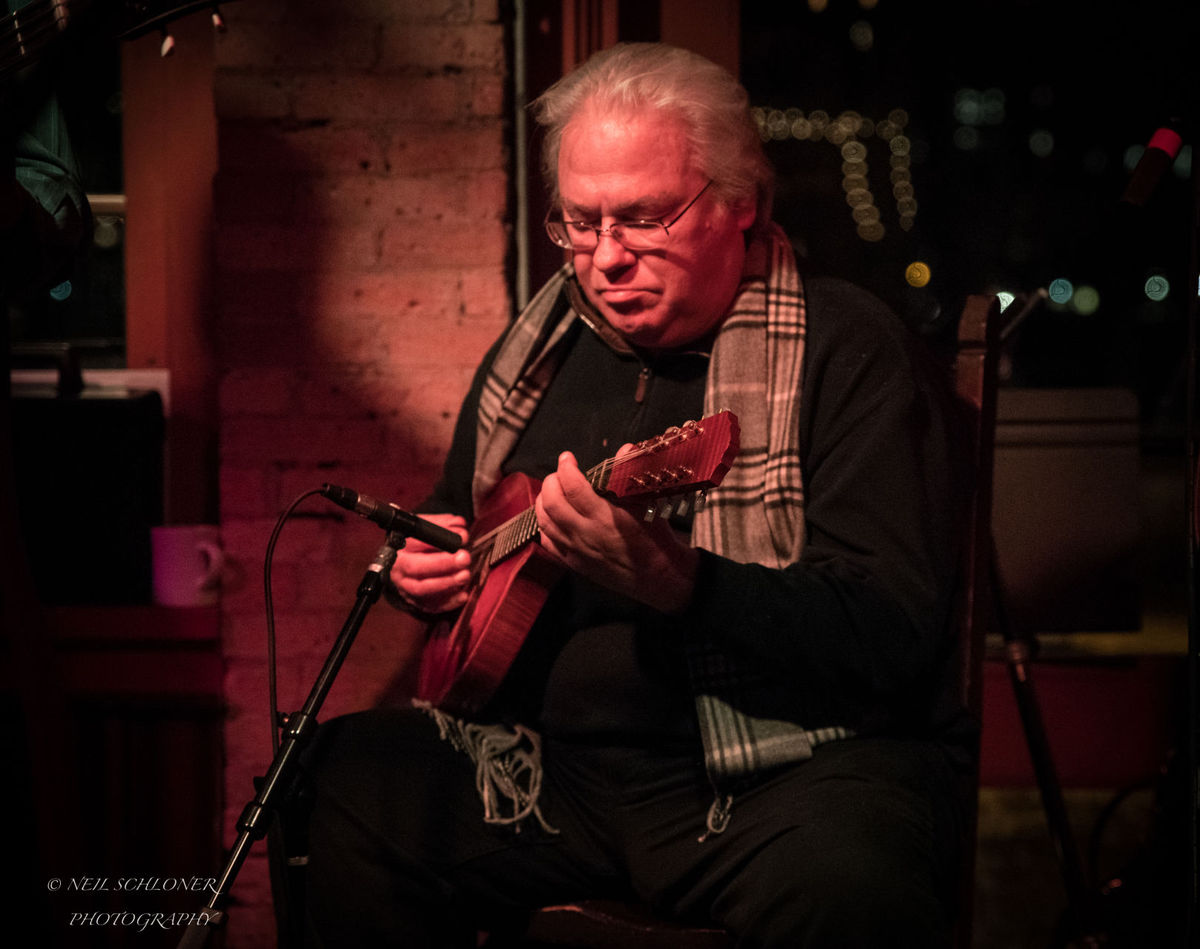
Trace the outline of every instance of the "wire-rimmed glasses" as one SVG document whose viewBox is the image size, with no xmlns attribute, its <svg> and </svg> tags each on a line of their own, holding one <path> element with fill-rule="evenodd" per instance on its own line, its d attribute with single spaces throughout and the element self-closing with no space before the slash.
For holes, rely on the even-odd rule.
<svg viewBox="0 0 1200 949">
<path fill-rule="evenodd" d="M 564 220 L 553 216 L 553 210 L 546 218 L 545 227 L 550 239 L 558 246 L 577 252 L 589 253 L 597 248 L 601 234 L 610 236 L 628 250 L 636 252 L 658 249 L 667 244 L 671 229 L 714 183 L 710 179 L 701 190 L 674 218 L 667 222 L 647 220 L 617 221 L 605 227 L 598 227 L 584 221 Z"/>
</svg>

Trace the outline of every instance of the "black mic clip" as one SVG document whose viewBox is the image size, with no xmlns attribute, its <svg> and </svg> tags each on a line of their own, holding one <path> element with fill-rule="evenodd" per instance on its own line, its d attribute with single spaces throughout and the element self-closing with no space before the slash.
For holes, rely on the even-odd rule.
<svg viewBox="0 0 1200 949">
<path fill-rule="evenodd" d="M 416 539 L 444 551 L 453 552 L 461 548 L 464 542 L 458 534 L 408 512 L 391 503 L 384 502 L 341 486 L 325 483 L 319 491 L 323 496 L 342 507 L 371 521 L 388 532 Z"/>
</svg>

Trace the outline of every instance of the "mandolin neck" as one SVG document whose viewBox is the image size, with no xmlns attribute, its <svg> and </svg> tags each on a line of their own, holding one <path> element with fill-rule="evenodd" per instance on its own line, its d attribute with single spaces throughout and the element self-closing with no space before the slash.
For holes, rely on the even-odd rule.
<svg viewBox="0 0 1200 949">
<path fill-rule="evenodd" d="M 535 538 L 539 531 L 534 507 L 530 506 L 481 537 L 471 545 L 472 553 L 478 557 L 486 551 L 487 564 L 493 565 L 508 557 Z M 608 482 L 611 471 L 616 459 L 609 458 L 585 472 L 585 477 L 593 488 L 600 492 Z"/>
<path fill-rule="evenodd" d="M 652 501 L 656 504 L 647 507 L 646 519 L 667 515 L 678 498 L 680 512 L 689 504 L 688 497 L 718 484 L 729 469 L 738 451 L 739 433 L 736 416 L 724 410 L 698 422 L 691 421 L 670 428 L 662 434 L 631 446 L 617 457 L 608 458 L 587 471 L 584 476 L 595 491 L 629 507 Z M 494 564 L 511 555 L 537 536 L 538 528 L 533 505 L 526 508 L 471 543 L 475 562 Z M 531 494 L 525 493 L 510 506 L 499 506 L 498 514 L 526 504 Z"/>
</svg>

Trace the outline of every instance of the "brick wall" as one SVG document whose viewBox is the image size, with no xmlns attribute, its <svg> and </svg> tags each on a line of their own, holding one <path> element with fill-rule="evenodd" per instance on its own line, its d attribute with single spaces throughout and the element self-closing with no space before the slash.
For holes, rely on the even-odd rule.
<svg viewBox="0 0 1200 949">
<path fill-rule="evenodd" d="M 509 157 L 505 138 L 506 38 L 496 0 L 248 0 L 224 8 L 230 30 L 218 40 L 215 98 L 219 125 L 219 170 L 216 182 L 216 321 L 220 406 L 220 517 L 224 542 L 242 575 L 222 606 L 227 704 L 224 839 L 270 760 L 262 566 L 276 517 L 299 495 L 328 481 L 413 507 L 432 485 L 472 370 L 510 313 L 507 277 Z M 351 606 L 357 585 L 384 536 L 374 526 L 312 497 L 284 529 L 273 559 L 280 707 L 299 708 Z M 322 718 L 403 697 L 416 629 L 382 603 L 371 612 L 325 706 Z M 271 946 L 274 934 L 263 846 L 259 846 L 234 885 L 228 946 Z"/>
</svg>

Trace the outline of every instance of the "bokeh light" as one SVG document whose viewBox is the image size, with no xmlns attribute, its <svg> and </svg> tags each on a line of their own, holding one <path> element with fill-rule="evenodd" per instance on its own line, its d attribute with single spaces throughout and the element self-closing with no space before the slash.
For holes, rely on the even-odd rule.
<svg viewBox="0 0 1200 949">
<path fill-rule="evenodd" d="M 1075 292 L 1072 298 L 1072 304 L 1075 311 L 1085 316 L 1093 315 L 1100 308 L 1100 294 L 1095 287 L 1088 285 L 1081 285 Z"/>
<path fill-rule="evenodd" d="M 1029 135 L 1029 146 L 1030 150 L 1036 157 L 1043 158 L 1049 157 L 1053 152 L 1055 145 L 1054 137 L 1052 133 L 1044 129 L 1037 129 Z"/>
<path fill-rule="evenodd" d="M 1074 285 L 1068 280 L 1064 278 L 1055 278 L 1049 285 L 1048 290 L 1048 294 L 1051 301 L 1058 304 L 1065 304 L 1070 301 L 1075 291 Z"/>
<path fill-rule="evenodd" d="M 874 29 L 868 21 L 856 21 L 850 28 L 849 34 L 851 45 L 859 52 L 868 52 L 874 45 Z"/>
<path fill-rule="evenodd" d="M 1155 302 L 1161 302 L 1169 296 L 1170 288 L 1169 282 L 1165 276 L 1156 274 L 1151 276 L 1145 281 L 1144 288 L 1144 292 L 1147 298 Z"/>
<path fill-rule="evenodd" d="M 932 276 L 931 269 L 928 264 L 922 261 L 914 261 L 908 265 L 905 271 L 905 280 L 911 286 L 917 288 L 922 288 L 928 285 Z"/>
<path fill-rule="evenodd" d="M 904 108 L 892 108 L 883 119 L 877 120 L 853 110 L 846 110 L 834 116 L 820 109 L 807 113 L 794 107 L 784 109 L 753 107 L 751 113 L 763 142 L 788 140 L 830 143 L 839 149 L 841 160 L 842 186 L 859 238 L 872 242 L 881 241 L 887 232 L 871 186 L 869 162 L 873 149 L 879 162 L 886 155 L 899 228 L 906 232 L 914 229 L 918 206 L 911 169 L 914 150 L 928 151 L 928 142 L 914 140 L 903 132 L 911 119 Z M 871 146 L 870 139 L 878 139 L 885 148 L 881 154 L 879 145 Z"/>
<path fill-rule="evenodd" d="M 957 127 L 953 134 L 953 140 L 955 147 L 962 151 L 971 151 L 979 147 L 980 141 L 980 136 L 978 130 L 971 126 L 964 125 Z"/>
</svg>

